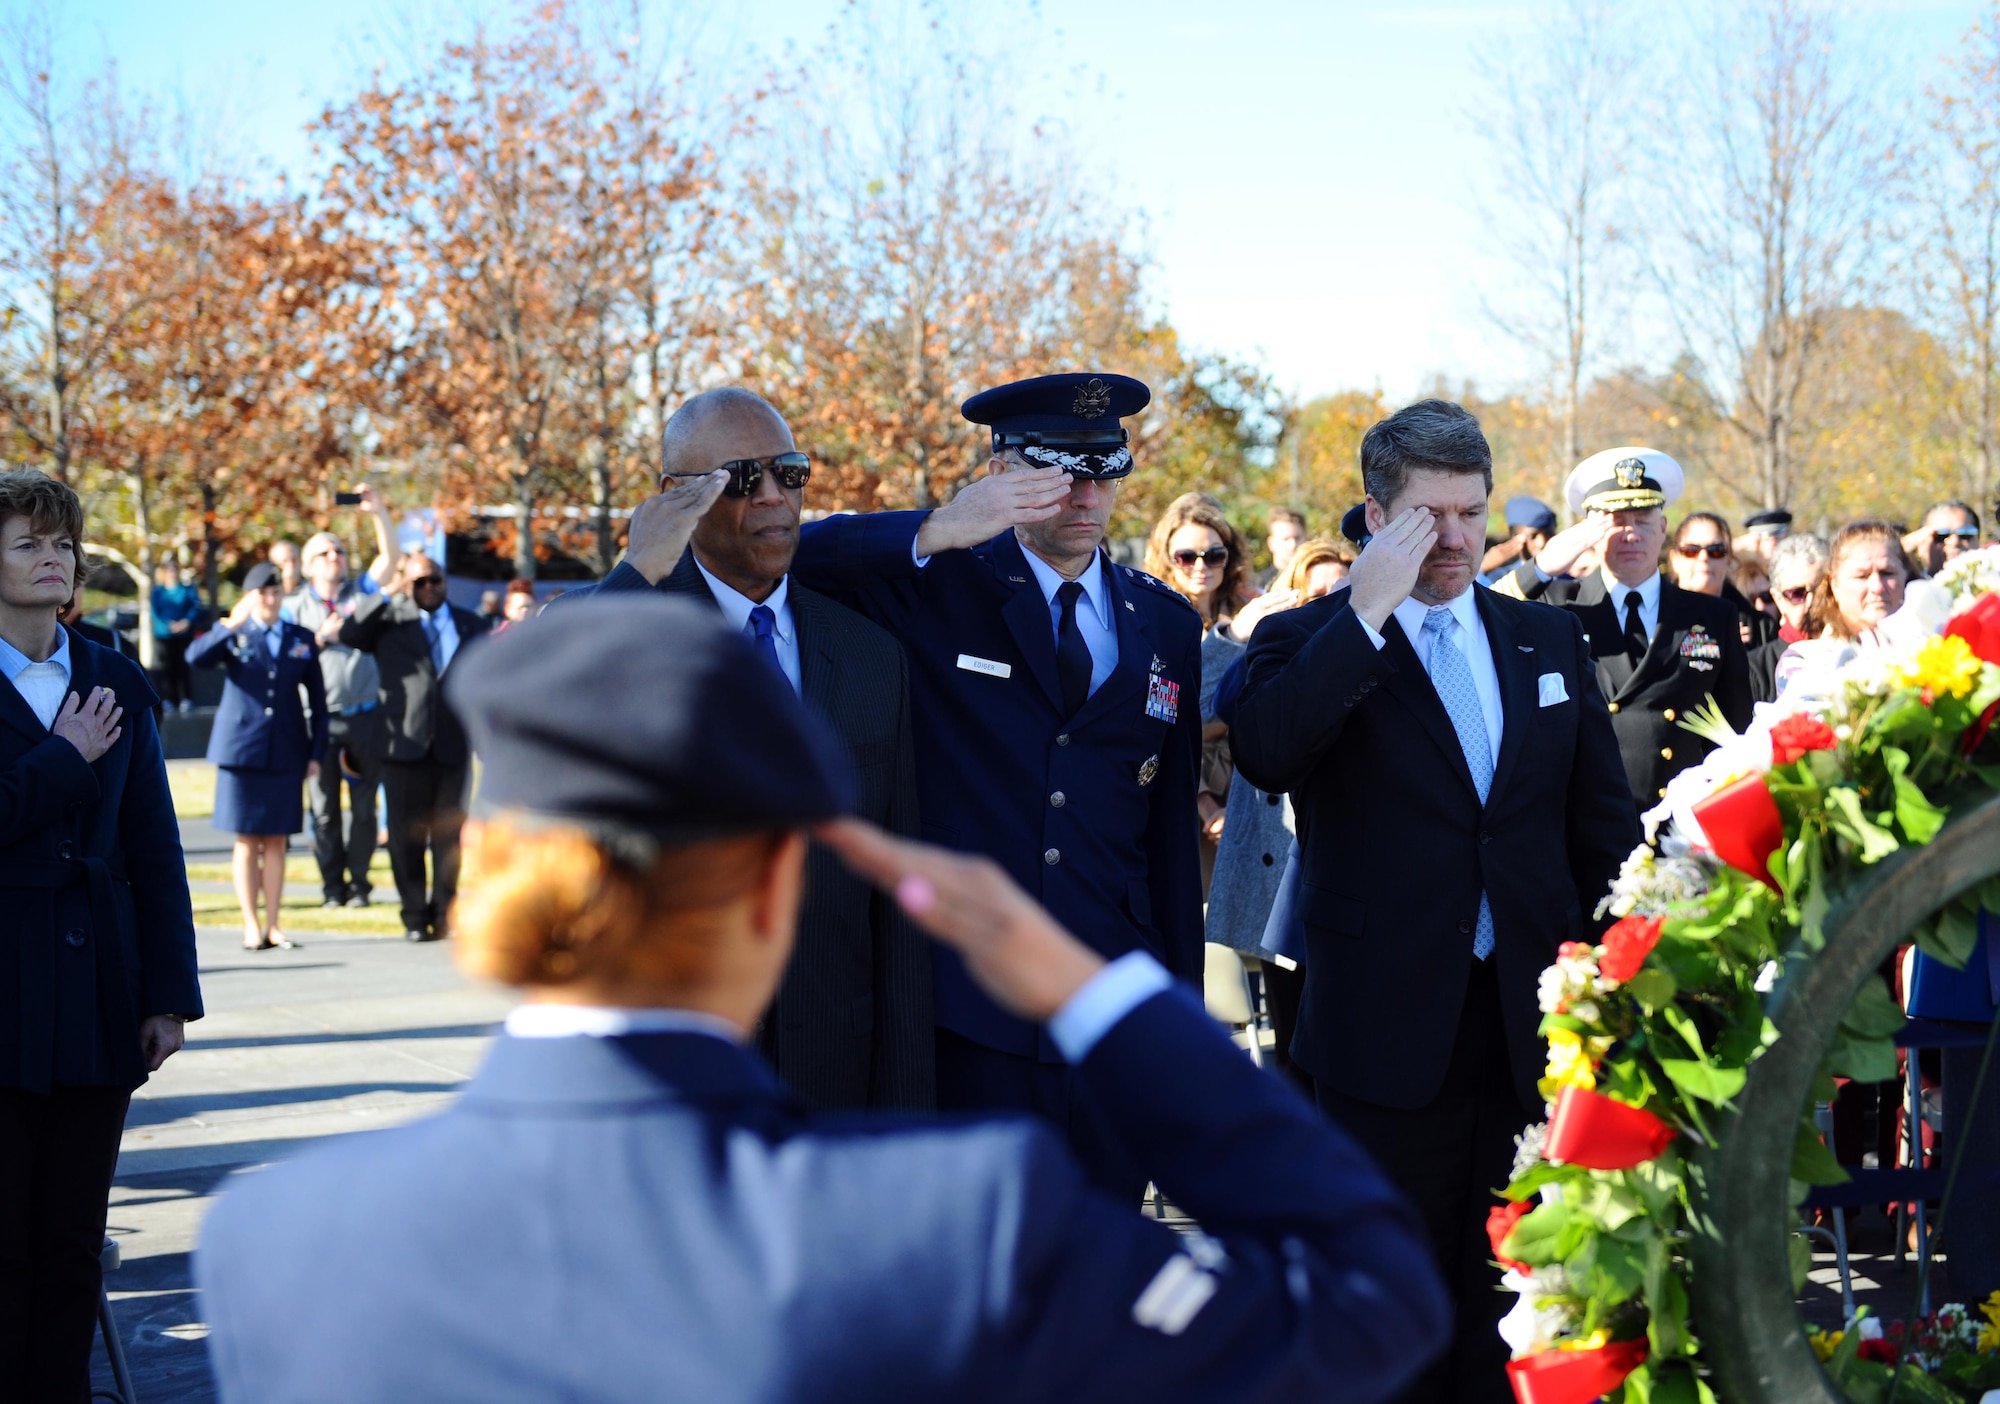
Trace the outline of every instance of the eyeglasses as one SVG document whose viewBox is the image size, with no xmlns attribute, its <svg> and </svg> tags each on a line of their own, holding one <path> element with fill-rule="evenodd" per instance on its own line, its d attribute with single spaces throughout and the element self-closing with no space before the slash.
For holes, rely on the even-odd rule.
<svg viewBox="0 0 2000 1404">
<path fill-rule="evenodd" d="M 1199 562 L 1215 569 L 1225 564 L 1229 558 L 1230 553 L 1226 547 L 1216 546 L 1201 552 L 1190 550 L 1180 550 L 1172 553 L 1173 560 L 1183 569 L 1190 569 Z"/>
<path fill-rule="evenodd" d="M 1979 535 L 1979 528 L 1969 525 L 1954 528 L 1938 529 L 1933 530 L 1932 537 L 1934 541 L 1941 544 L 1955 538 L 1976 543 Z"/>
<path fill-rule="evenodd" d="M 808 454 L 794 451 L 777 455 L 765 459 L 747 458 L 732 460 L 719 464 L 717 468 L 730 474 L 724 489 L 724 496 L 748 497 L 757 491 L 767 470 L 771 472 L 781 486 L 791 491 L 805 487 L 811 476 L 811 461 Z M 706 476 L 704 474 L 679 474 L 670 476 L 681 477 Z"/>
<path fill-rule="evenodd" d="M 1728 543 L 1714 542 L 1705 544 L 1693 543 L 1679 545 L 1674 549 L 1684 558 L 1692 560 L 1705 555 L 1712 560 L 1722 560 L 1731 553 Z"/>
<path fill-rule="evenodd" d="M 447 583 L 444 576 L 436 574 L 430 574 L 412 578 L 409 583 L 412 587 L 437 586 L 442 586 Z"/>
<path fill-rule="evenodd" d="M 1774 592 L 1787 603 L 1794 605 L 1802 605 L 1808 602 L 1813 592 L 1812 587 L 1788 587 Z"/>
</svg>

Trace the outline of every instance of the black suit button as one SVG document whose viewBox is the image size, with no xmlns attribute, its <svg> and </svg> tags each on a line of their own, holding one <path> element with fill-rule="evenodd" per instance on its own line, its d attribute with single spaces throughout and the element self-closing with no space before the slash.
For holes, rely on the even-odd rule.
<svg viewBox="0 0 2000 1404">
<path fill-rule="evenodd" d="M 84 932 L 79 929 L 73 929 L 65 933 L 64 938 L 65 943 L 72 948 L 80 948 L 84 946 L 87 938 Z"/>
<path fill-rule="evenodd" d="M 1278 794 L 1267 794 L 1266 799 L 1267 805 L 1276 806 L 1280 804 L 1282 800 L 1282 796 Z"/>
<path fill-rule="evenodd" d="M 1066 733 L 1061 733 L 1055 739 L 1057 746 L 1067 746 L 1070 742 L 1070 736 Z"/>
<path fill-rule="evenodd" d="M 1462 934 L 1470 934 L 1473 929 L 1473 924 L 1469 921 L 1461 921 L 1459 924 L 1459 929 Z"/>
<path fill-rule="evenodd" d="M 57 856 L 62 859 L 71 859 L 74 855 L 74 847 L 71 841 L 65 839 L 59 843 L 57 850 Z"/>
<path fill-rule="evenodd" d="M 1274 866 L 1274 854 L 1266 853 L 1262 855 L 1263 864 L 1267 866 Z"/>
<path fill-rule="evenodd" d="M 1491 831 L 1481 831 L 1479 840 L 1482 845 L 1489 844 L 1492 839 Z"/>
</svg>

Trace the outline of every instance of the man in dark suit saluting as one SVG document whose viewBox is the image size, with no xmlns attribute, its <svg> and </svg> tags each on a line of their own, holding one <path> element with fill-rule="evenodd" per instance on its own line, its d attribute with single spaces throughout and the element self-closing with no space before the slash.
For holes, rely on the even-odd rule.
<svg viewBox="0 0 2000 1404">
<path fill-rule="evenodd" d="M 489 626 L 480 616 L 448 603 L 443 568 L 423 554 L 404 555 L 390 593 L 368 599 L 338 628 L 337 642 L 377 657 L 388 739 L 383 778 L 389 855 L 408 941 L 440 940 L 457 886 L 461 830 L 469 776 L 470 753 L 461 724 L 442 694 L 442 678 L 463 649 Z M 432 864 L 427 892 L 425 862 L 427 847 Z"/>
<path fill-rule="evenodd" d="M 565 597 L 655 589 L 717 608 L 730 627 L 747 635 L 798 695 L 835 725 L 855 762 L 860 781 L 859 813 L 892 832 L 916 835 L 917 807 L 909 695 L 903 650 L 883 628 L 789 578 L 810 464 L 776 409 L 750 391 L 722 387 L 695 396 L 679 408 L 663 429 L 663 491 L 635 511 L 624 560 L 601 584 Z M 778 1072 L 817 1108 L 932 1107 L 936 1103 L 929 947 L 894 903 L 860 880 L 828 850 L 813 846 L 797 947 L 759 1033 L 759 1045 Z"/>
<path fill-rule="evenodd" d="M 1458 405 L 1426 399 L 1370 428 L 1361 449 L 1369 540 L 1344 591 L 1261 621 L 1248 651 L 1246 681 L 1229 719 L 1236 765 L 1260 789 L 1292 793 L 1303 857 L 1298 906 L 1305 930 L 1307 978 L 1291 1056 L 1314 1078 L 1322 1110 L 1359 1140 L 1418 1205 L 1459 1310 L 1453 1349 L 1404 1397 L 1415 1401 L 1508 1400 L 1504 1346 L 1495 1330 L 1503 1303 L 1482 1225 L 1513 1159 L 1513 1137 L 1542 1114 L 1536 981 L 1563 941 L 1588 938 L 1594 906 L 1641 833 L 1581 626 L 1561 613 L 1474 587 L 1491 487 L 1491 453 L 1474 417 Z"/>
</svg>

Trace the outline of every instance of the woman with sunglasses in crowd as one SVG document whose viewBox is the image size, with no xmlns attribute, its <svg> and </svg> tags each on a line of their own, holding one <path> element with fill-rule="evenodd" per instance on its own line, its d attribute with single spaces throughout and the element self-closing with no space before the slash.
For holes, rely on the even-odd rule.
<svg viewBox="0 0 2000 1404">
<path fill-rule="evenodd" d="M 1732 534 L 1728 522 L 1717 514 L 1703 511 L 1691 513 L 1681 521 L 1669 549 L 1669 563 L 1677 586 L 1692 592 L 1726 599 L 1737 607 L 1744 646 L 1754 649 L 1775 635 L 1775 626 L 1769 617 L 1756 610 L 1730 579 L 1737 563 L 1731 546 Z"/>
<path fill-rule="evenodd" d="M 1201 850 L 1204 896 L 1211 877 L 1233 771 L 1225 727 L 1213 714 L 1214 684 L 1242 646 L 1231 627 L 1236 611 L 1259 594 L 1250 581 L 1246 540 L 1228 520 L 1219 502 L 1204 493 L 1186 493 L 1171 502 L 1149 535 L 1144 569 L 1185 597 L 1201 615 L 1203 625 L 1201 714 L 1204 726 L 1202 767 L 1197 802 L 1202 838 Z"/>
<path fill-rule="evenodd" d="M 1807 631 L 1812 598 L 1826 571 L 1829 550 L 1824 538 L 1808 533 L 1792 533 L 1777 543 L 1767 567 L 1768 590 L 1777 623 L 1776 636 L 1749 651 L 1753 699 L 1772 702 L 1777 696 L 1776 672 L 1779 661 L 1790 646 L 1812 637 Z"/>
</svg>

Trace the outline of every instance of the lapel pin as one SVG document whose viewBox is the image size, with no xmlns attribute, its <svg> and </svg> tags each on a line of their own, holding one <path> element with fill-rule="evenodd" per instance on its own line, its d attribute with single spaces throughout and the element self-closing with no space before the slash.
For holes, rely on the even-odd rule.
<svg viewBox="0 0 2000 1404">
<path fill-rule="evenodd" d="M 1532 646 L 1517 646 L 1522 653 L 1532 653 L 1534 650 Z"/>
<path fill-rule="evenodd" d="M 1128 611 L 1136 612 L 1136 606 L 1130 601 L 1126 601 L 1125 606 Z"/>
</svg>

